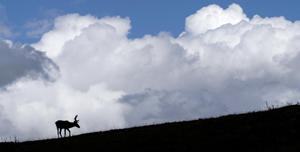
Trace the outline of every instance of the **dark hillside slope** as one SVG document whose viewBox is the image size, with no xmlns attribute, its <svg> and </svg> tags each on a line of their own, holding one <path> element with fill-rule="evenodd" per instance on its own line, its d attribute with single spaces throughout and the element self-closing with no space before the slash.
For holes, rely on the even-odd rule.
<svg viewBox="0 0 300 152">
<path fill-rule="evenodd" d="M 0 151 L 33 152 L 77 151 L 101 151 L 106 152 L 117 151 L 121 152 L 125 151 L 154 152 L 161 151 L 168 152 L 181 151 L 234 151 L 247 152 L 268 151 L 272 152 L 277 151 L 281 151 L 285 152 L 292 151 L 300 152 L 300 106 L 294 105 L 266 111 L 243 114 L 223 116 L 223 117 L 190 121 L 169 123 L 158 125 L 147 126 L 125 129 L 85 134 L 62 139 L 54 139 L 16 143 L 4 143 L 0 144 Z"/>
</svg>

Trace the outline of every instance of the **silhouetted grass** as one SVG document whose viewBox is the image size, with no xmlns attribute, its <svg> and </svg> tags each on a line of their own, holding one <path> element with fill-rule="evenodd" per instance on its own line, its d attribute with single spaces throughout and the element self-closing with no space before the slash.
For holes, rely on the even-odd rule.
<svg viewBox="0 0 300 152">
<path fill-rule="evenodd" d="M 168 123 L 157 125 L 145 126 L 132 128 L 91 133 L 60 139 L 51 139 L 35 141 L 31 141 L 16 143 L 0 143 L 0 151 L 25 152 L 36 152 L 73 151 L 104 151 L 102 152 L 110 151 L 129 151 L 150 152 L 163 151 L 168 152 L 181 151 L 234 151 L 247 152 L 268 151 L 272 152 L 281 151 L 285 152 L 292 151 L 300 151 L 300 105 L 292 105 L 285 107 L 267 110 L 269 111 L 254 112 L 243 114 L 239 114 L 224 116 L 218 118 L 202 119 L 191 121 Z"/>
</svg>

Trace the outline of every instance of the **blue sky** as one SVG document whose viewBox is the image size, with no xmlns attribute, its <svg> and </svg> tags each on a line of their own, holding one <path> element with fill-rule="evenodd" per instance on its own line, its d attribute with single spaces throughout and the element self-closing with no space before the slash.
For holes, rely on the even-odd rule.
<svg viewBox="0 0 300 152">
<path fill-rule="evenodd" d="M 211 4 L 217 4 L 226 9 L 231 3 L 237 3 L 242 7 L 247 16 L 251 18 L 253 15 L 258 14 L 263 17 L 283 16 L 291 21 L 300 20 L 300 14 L 299 12 L 300 0 L 290 0 L 286 1 L 282 0 L 219 0 L 190 0 L 186 1 L 178 0 L 153 0 L 149 1 L 141 0 L 65 0 L 28 0 L 24 1 L 14 0 L 1 0 L 0 3 L 2 6 L 0 9 L 0 20 L 5 26 L 9 27 L 13 35 L 8 38 L 16 42 L 27 43 L 36 42 L 39 38 L 39 36 L 32 37 L 24 34 L 28 28 L 23 27 L 28 23 L 45 19 L 50 20 L 57 16 L 72 13 L 78 13 L 82 15 L 90 14 L 97 17 L 110 16 L 130 17 L 132 28 L 129 35 L 130 38 L 142 37 L 146 34 L 156 35 L 159 31 L 165 31 L 169 32 L 175 37 L 184 30 L 185 18 L 202 7 Z"/>
</svg>

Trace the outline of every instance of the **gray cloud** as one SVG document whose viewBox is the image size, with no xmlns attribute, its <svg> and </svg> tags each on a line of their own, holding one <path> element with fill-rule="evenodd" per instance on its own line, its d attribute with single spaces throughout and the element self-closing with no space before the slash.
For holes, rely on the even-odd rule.
<svg viewBox="0 0 300 152">
<path fill-rule="evenodd" d="M 0 128 L 0 132 L 1 136 L 7 137 L 12 136 L 18 134 L 13 131 L 16 131 L 12 129 L 12 130 L 9 129 L 13 128 L 12 122 L 8 119 L 7 120 L 7 116 L 4 115 L 3 110 L 4 110 L 3 106 L 0 106 L 0 124 L 1 122 Z M 3 140 L 5 139 L 0 139 L 0 141 Z"/>
<path fill-rule="evenodd" d="M 128 111 L 125 115 L 125 119 L 128 123 L 129 126 L 142 125 L 155 123 L 196 119 L 200 117 L 198 116 L 204 117 L 220 115 L 228 112 L 226 106 L 219 102 L 212 99 L 210 94 L 204 90 L 200 90 L 194 93 L 182 91 L 161 91 L 149 89 L 145 89 L 145 90 L 139 93 L 131 94 L 126 95 L 118 100 L 123 103 L 128 104 L 133 108 Z"/>
<path fill-rule="evenodd" d="M 8 43 L 1 40 L 0 43 L 0 72 L 1 70 L 0 79 L 0 87 L 4 87 L 8 85 L 21 78 L 25 77 L 31 79 L 36 79 L 41 78 L 47 80 L 53 80 L 53 78 L 48 73 L 54 70 L 58 70 L 58 66 L 42 52 L 38 51 L 31 47 L 27 45 L 23 47 L 17 46 L 10 46 Z"/>
</svg>

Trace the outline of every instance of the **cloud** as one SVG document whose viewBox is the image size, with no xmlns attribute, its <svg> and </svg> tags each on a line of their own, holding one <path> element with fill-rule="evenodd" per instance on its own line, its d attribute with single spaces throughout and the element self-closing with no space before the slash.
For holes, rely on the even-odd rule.
<svg viewBox="0 0 300 152">
<path fill-rule="evenodd" d="M 29 22 L 25 24 L 25 28 L 29 31 L 25 33 L 29 37 L 39 38 L 40 36 L 50 30 L 52 26 L 52 21 L 49 19 L 45 19 L 41 20 L 38 20 Z"/>
<path fill-rule="evenodd" d="M 55 78 L 51 76 L 50 72 L 55 73 L 58 69 L 57 65 L 53 61 L 47 57 L 41 52 L 36 50 L 28 45 L 22 46 L 13 45 L 11 42 L 7 41 L 0 40 L 0 72 L 1 70 L 0 79 L 0 87 L 2 88 L 20 79 L 25 77 L 29 79 L 38 79 L 40 78 L 46 80 L 52 80 Z"/>
<path fill-rule="evenodd" d="M 282 17 L 262 18 L 257 15 L 249 19 L 238 4 L 233 4 L 224 9 L 216 5 L 207 6 L 187 17 L 185 30 L 176 38 L 165 32 L 155 35 L 146 35 L 142 38 L 130 39 L 127 36 L 131 27 L 129 18 L 113 17 L 98 18 L 90 15 L 69 14 L 55 18 L 53 29 L 43 35 L 38 43 L 32 44 L 35 49 L 43 51 L 60 69 L 59 77 L 52 83 L 43 83 L 38 80 L 21 80 L 7 87 L 7 91 L 0 93 L 1 121 L 9 121 L 12 126 L 9 132 L 16 132 L 25 137 L 55 136 L 55 130 L 53 122 L 58 119 L 67 119 L 72 120 L 75 114 L 79 114 L 80 124 L 83 128 L 79 130 L 74 129 L 74 133 L 93 131 L 169 121 L 187 120 L 191 119 L 264 109 L 266 100 L 269 104 L 278 105 L 298 101 L 300 96 L 299 87 L 299 71 L 297 67 L 299 60 L 300 21 L 292 22 Z M 38 117 L 35 113 L 41 113 Z"/>
<path fill-rule="evenodd" d="M 224 114 L 227 110 L 226 106 L 222 104 L 217 101 L 210 100 L 208 96 L 207 92 L 200 92 L 196 94 L 191 93 L 182 91 L 161 91 L 149 89 L 146 89 L 138 93 L 126 95 L 119 99 L 120 102 L 131 105 L 125 114 L 126 121 L 128 124 L 128 126 L 134 126 L 138 124 L 141 125 L 165 122 L 178 121 L 196 119 L 200 117 L 206 117 Z"/>
<path fill-rule="evenodd" d="M 5 24 L 0 22 L 0 35 L 3 37 L 11 37 L 12 36 L 11 29 L 5 25 Z"/>
<path fill-rule="evenodd" d="M 80 130 L 75 130 L 71 132 L 75 134 L 91 131 L 106 130 L 114 128 L 119 128 L 125 126 L 126 123 L 123 117 L 123 113 L 126 109 L 126 106 L 122 106 L 117 100 L 123 93 L 121 92 L 108 90 L 104 85 L 98 84 L 91 86 L 89 90 L 85 91 L 76 90 L 69 87 L 58 81 L 54 83 L 44 83 L 40 81 L 28 80 L 24 80 L 7 87 L 7 91 L 0 93 L 1 117 L 0 121 L 5 122 L 9 122 L 1 126 L 2 131 L 6 131 L 0 136 L 17 136 L 19 140 L 42 138 L 56 137 L 56 130 L 54 122 L 60 119 L 68 119 L 72 121 L 75 115 L 78 113 L 81 127 Z"/>
<path fill-rule="evenodd" d="M 5 24 L 6 20 L 7 22 L 6 7 L 0 3 L 0 36 L 3 37 L 9 37 L 13 36 L 13 35 L 10 28 L 6 25 Z"/>
<path fill-rule="evenodd" d="M 236 24 L 243 20 L 248 21 L 250 20 L 247 17 L 243 12 L 242 8 L 238 5 L 237 4 L 233 4 L 228 7 L 228 8 L 224 10 L 224 9 L 217 5 L 210 5 L 199 10 L 194 14 L 191 15 L 186 18 L 186 22 L 185 31 L 190 33 L 193 34 L 198 34 L 205 33 L 206 31 L 215 29 L 223 25 L 228 24 Z"/>
<path fill-rule="evenodd" d="M 34 44 L 33 43 L 33 47 L 46 52 L 48 56 L 53 58 L 57 56 L 61 53 L 64 46 L 66 42 L 72 40 L 78 36 L 80 36 L 85 29 L 89 29 L 90 26 L 97 25 L 102 26 L 108 28 L 112 28 L 109 30 L 119 30 L 116 32 L 121 32 L 119 33 L 113 33 L 116 34 L 124 34 L 124 32 L 128 32 L 130 26 L 119 22 L 120 17 L 116 17 L 112 18 L 109 17 L 101 19 L 97 19 L 97 18 L 90 15 L 83 16 L 79 16 L 79 14 L 68 14 L 70 15 L 61 16 L 56 18 L 55 21 L 54 25 L 54 29 L 44 34 L 40 41 L 38 43 Z M 128 19 L 125 20 L 121 19 L 121 21 L 130 23 Z M 119 26 L 117 28 L 113 27 L 115 26 Z M 105 31 L 103 30 L 103 32 L 107 32 Z M 109 25 L 112 24 L 113 26 Z"/>
<path fill-rule="evenodd" d="M 64 13 L 60 10 L 56 9 L 49 9 L 43 8 L 41 7 L 38 11 L 40 15 L 44 18 L 40 19 L 38 19 L 36 18 L 27 22 L 24 26 L 23 24 L 23 31 L 25 28 L 25 33 L 27 37 L 31 38 L 35 38 L 38 40 L 42 35 L 51 30 L 52 30 L 54 22 L 54 19 Z"/>
</svg>

